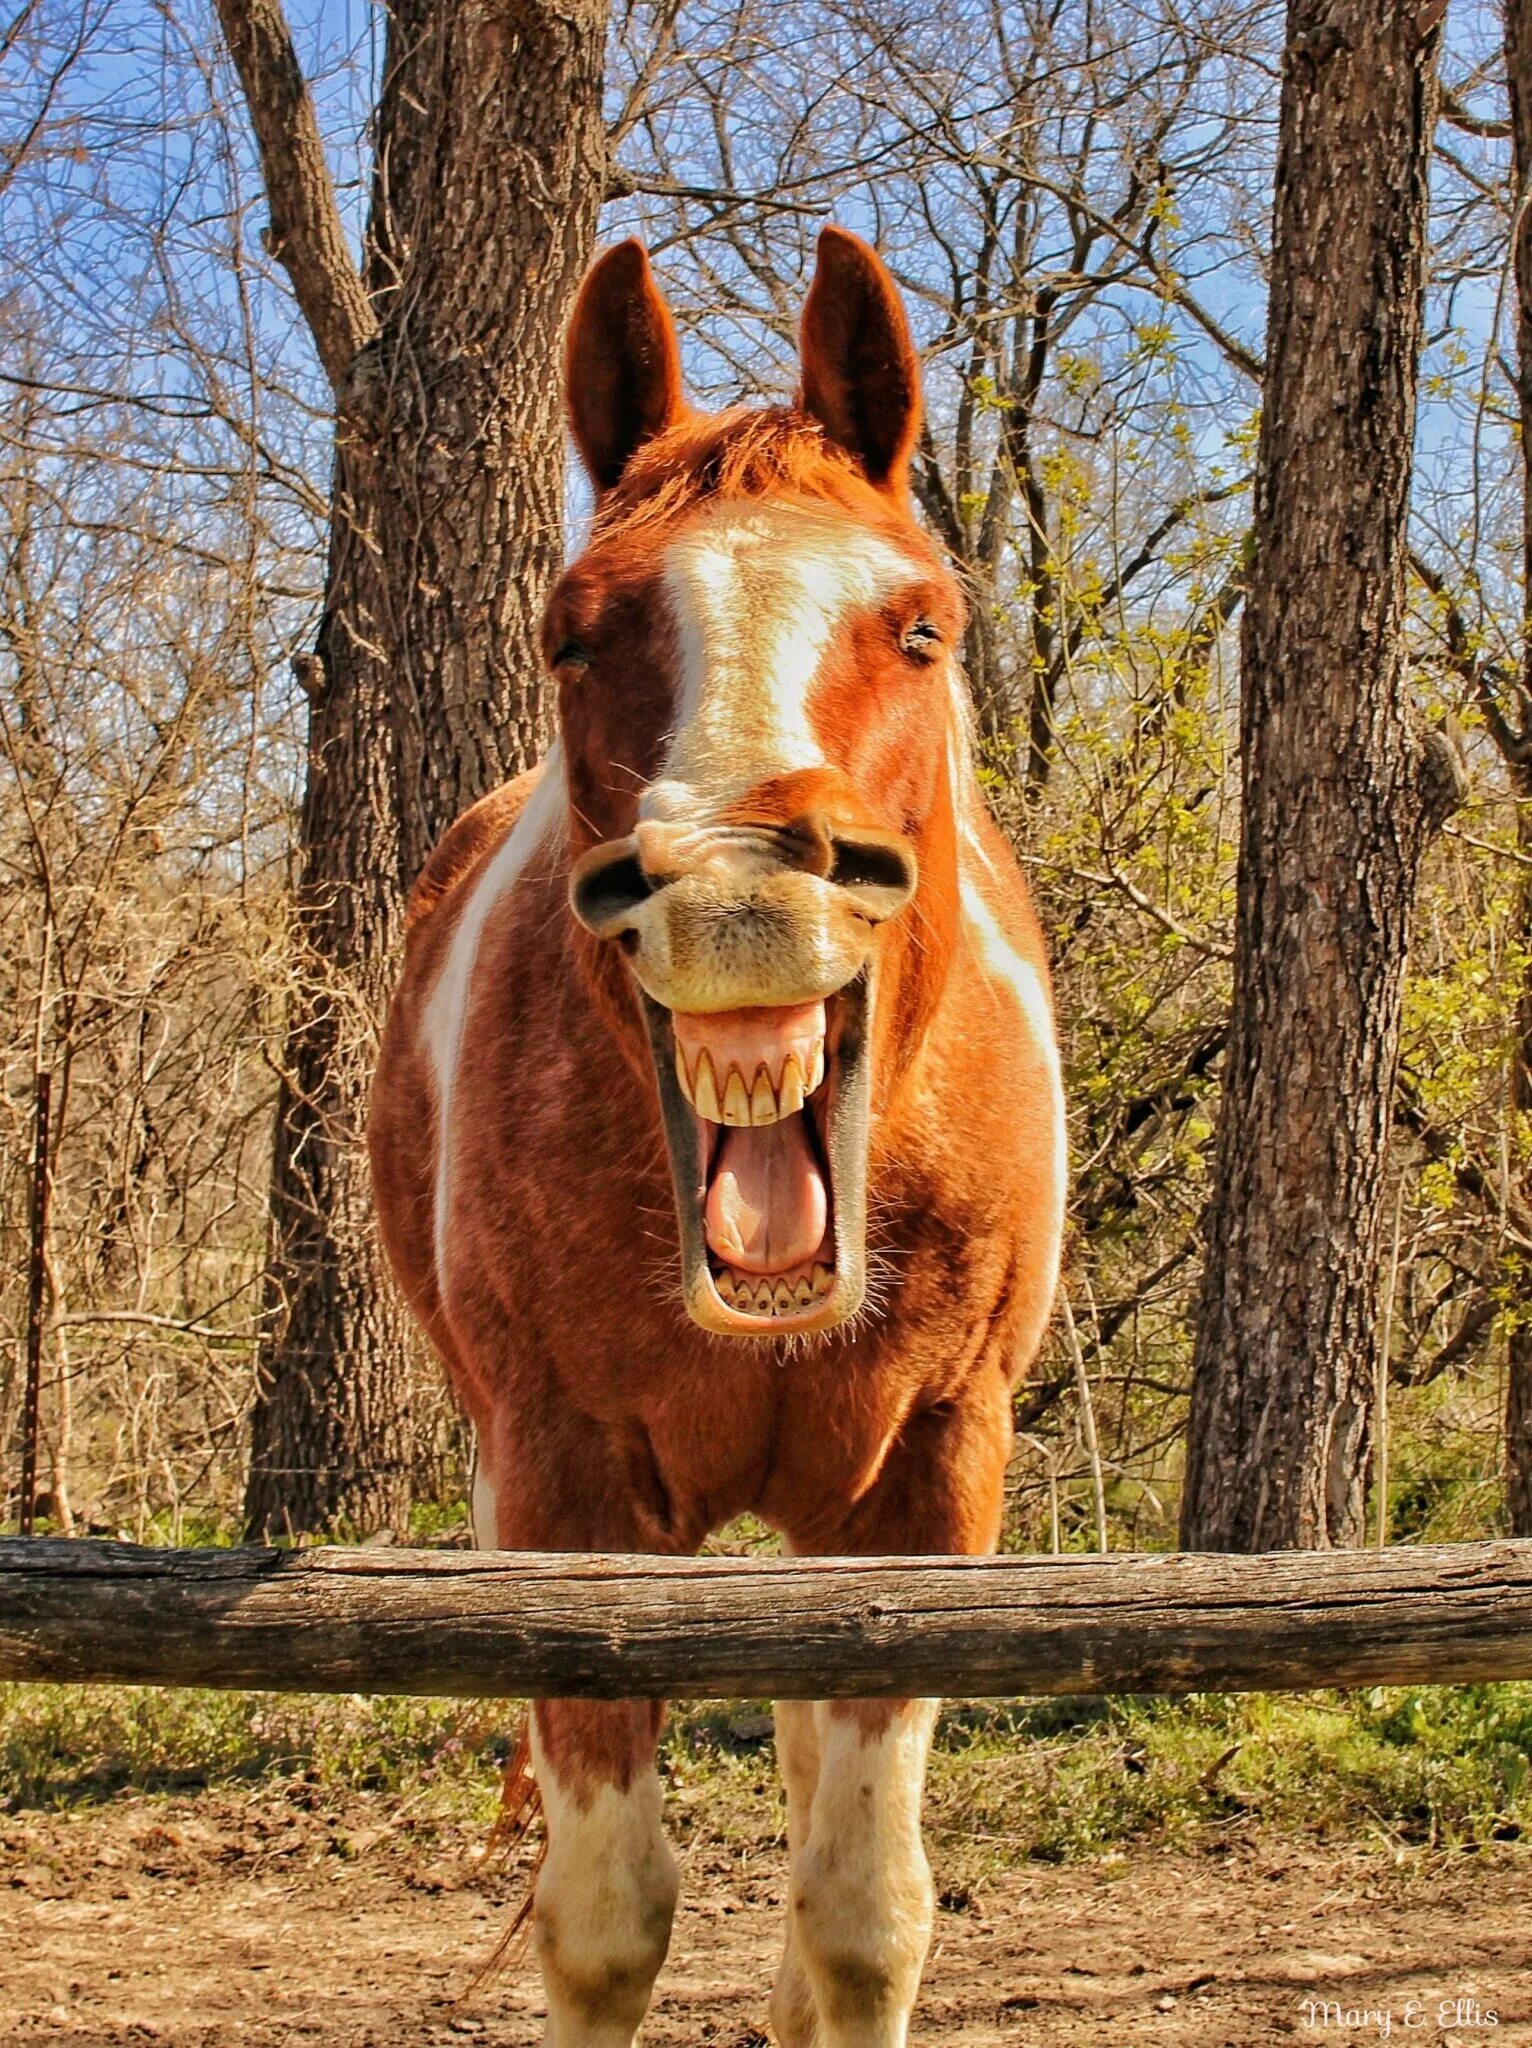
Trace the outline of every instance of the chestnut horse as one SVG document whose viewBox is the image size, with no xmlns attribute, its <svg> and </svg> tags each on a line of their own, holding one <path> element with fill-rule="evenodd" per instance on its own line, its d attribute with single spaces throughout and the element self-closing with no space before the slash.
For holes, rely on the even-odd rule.
<svg viewBox="0 0 1532 2048">
<path fill-rule="evenodd" d="M 486 1547 L 684 1554 L 747 1509 L 802 1553 L 975 1554 L 998 1541 L 1014 1384 L 1038 1348 L 1056 1288 L 1065 1188 L 1064 1117 L 1044 949 L 1023 881 L 979 794 L 970 757 L 959 586 L 911 511 L 908 470 L 921 419 L 917 358 L 895 286 L 872 249 L 827 228 L 802 320 L 801 386 L 793 406 L 702 416 L 684 401 L 674 329 L 639 243 L 616 246 L 592 268 L 574 314 L 566 358 L 571 431 L 597 494 L 592 532 L 547 606 L 543 646 L 558 689 L 560 739 L 540 768 L 482 801 L 450 830 L 414 890 L 403 979 L 386 1030 L 369 1128 L 378 1210 L 391 1262 L 477 1433 L 474 1532 Z M 933 1916 L 919 1805 L 936 1701 L 779 1704 L 775 1727 L 789 1805 L 790 1913 L 771 2019 L 784 2048 L 890 2048 L 905 2041 Z M 548 1701 L 533 1708 L 532 1753 L 549 1835 L 531 1914 L 554 2048 L 626 2048 L 645 2014 L 678 1895 L 655 1768 L 660 1704 Z"/>
</svg>

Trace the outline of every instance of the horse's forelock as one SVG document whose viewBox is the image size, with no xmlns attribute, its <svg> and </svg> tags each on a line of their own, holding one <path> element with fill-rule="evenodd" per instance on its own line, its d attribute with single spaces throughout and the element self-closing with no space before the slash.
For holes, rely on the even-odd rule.
<svg viewBox="0 0 1532 2048">
<path fill-rule="evenodd" d="M 890 521 L 890 501 L 867 481 L 852 458 L 830 440 L 819 422 L 790 407 L 738 408 L 716 415 L 691 417 L 644 444 L 631 459 L 618 485 L 604 498 L 592 530 L 592 542 L 621 540 L 651 525 L 667 525 L 716 498 L 758 500 L 781 497 L 833 506 L 885 527 Z"/>
</svg>

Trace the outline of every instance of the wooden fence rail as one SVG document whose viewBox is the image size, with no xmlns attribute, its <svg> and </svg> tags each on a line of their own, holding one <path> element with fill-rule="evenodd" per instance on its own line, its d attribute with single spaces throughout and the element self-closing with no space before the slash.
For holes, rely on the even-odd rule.
<svg viewBox="0 0 1532 2048">
<path fill-rule="evenodd" d="M 1532 1541 L 1316 1554 L 785 1560 L 433 1552 L 398 1549 L 166 1550 L 115 1543 L 0 1539 L 0 1679 L 195 1685 L 227 1688 L 467 1696 L 782 1697 L 1143 1693 L 1532 1678 Z"/>
</svg>

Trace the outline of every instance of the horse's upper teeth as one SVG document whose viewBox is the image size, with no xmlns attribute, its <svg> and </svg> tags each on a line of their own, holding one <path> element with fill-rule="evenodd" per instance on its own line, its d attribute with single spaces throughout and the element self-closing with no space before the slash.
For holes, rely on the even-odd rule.
<svg viewBox="0 0 1532 2048">
<path fill-rule="evenodd" d="M 749 1126 L 753 1121 L 751 1099 L 744 1080 L 737 1067 L 730 1067 L 723 1095 L 723 1123 L 732 1126 Z"/>
<path fill-rule="evenodd" d="M 705 1049 L 699 1056 L 694 1077 L 688 1082 L 684 1058 L 677 1049 L 677 1072 L 683 1092 L 693 1104 L 700 1116 L 709 1121 L 722 1122 L 723 1118 L 711 1059 Z"/>
<path fill-rule="evenodd" d="M 733 1064 L 721 1081 L 707 1050 L 700 1051 L 690 1072 L 684 1050 L 677 1044 L 674 1069 L 682 1093 L 703 1119 L 732 1126 L 766 1126 L 798 1113 L 823 1081 L 827 1070 L 822 1039 L 807 1056 L 807 1072 L 797 1053 L 787 1054 L 779 1078 L 774 1079 L 764 1061 L 757 1066 L 752 1082 Z"/>
<path fill-rule="evenodd" d="M 777 1095 L 780 1116 L 784 1118 L 794 1114 L 802 1108 L 805 1097 L 802 1073 L 796 1055 L 790 1053 L 785 1061 Z"/>
</svg>

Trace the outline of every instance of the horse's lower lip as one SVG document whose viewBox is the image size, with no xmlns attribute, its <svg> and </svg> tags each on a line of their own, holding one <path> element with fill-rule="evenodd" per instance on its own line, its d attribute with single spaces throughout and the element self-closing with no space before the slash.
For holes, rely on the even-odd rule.
<svg viewBox="0 0 1532 2048">
<path fill-rule="evenodd" d="M 871 974 L 866 970 L 827 1002 L 826 1081 L 797 1114 L 809 1124 L 824 1183 L 827 1215 L 823 1241 L 807 1260 L 791 1238 L 782 1256 L 791 1258 L 783 1272 L 745 1272 L 709 1242 L 706 1220 L 711 1165 L 727 1127 L 698 1116 L 677 1075 L 677 1034 L 672 1013 L 639 991 L 652 1048 L 676 1202 L 685 1304 L 691 1319 L 719 1334 L 757 1335 L 807 1333 L 827 1329 L 858 1311 L 865 1289 L 865 1189 L 868 1089 L 866 1030 Z M 742 1262 L 745 1266 L 775 1264 L 770 1251 Z M 762 1298 L 762 1287 L 770 1285 L 770 1307 Z"/>
</svg>

